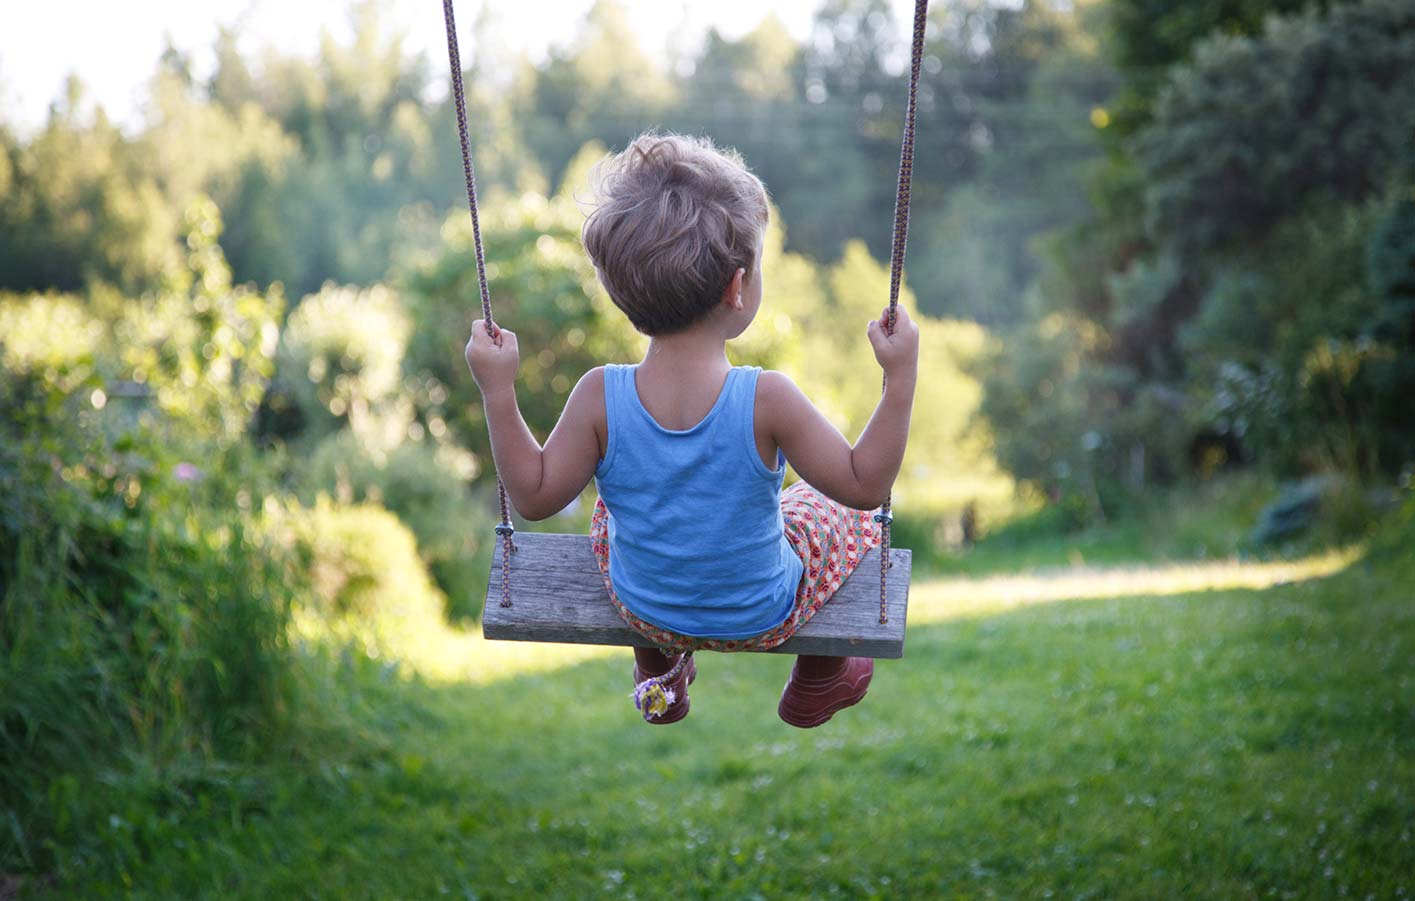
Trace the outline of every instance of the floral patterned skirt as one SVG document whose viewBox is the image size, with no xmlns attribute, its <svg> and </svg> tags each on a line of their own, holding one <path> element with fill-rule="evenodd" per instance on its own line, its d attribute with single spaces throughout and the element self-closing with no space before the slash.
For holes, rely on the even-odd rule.
<svg viewBox="0 0 1415 901">
<path fill-rule="evenodd" d="M 851 509 L 829 499 L 801 480 L 781 493 L 781 503 L 786 537 L 804 565 L 793 608 L 784 623 L 762 634 L 744 639 L 705 639 L 682 635 L 649 623 L 628 610 L 619 600 L 609 577 L 608 512 L 602 500 L 597 500 L 590 528 L 593 550 L 611 602 L 619 614 L 632 629 L 669 654 L 701 649 L 720 651 L 765 651 L 784 643 L 833 596 L 867 551 L 880 543 L 879 525 L 873 521 L 871 512 Z"/>
</svg>

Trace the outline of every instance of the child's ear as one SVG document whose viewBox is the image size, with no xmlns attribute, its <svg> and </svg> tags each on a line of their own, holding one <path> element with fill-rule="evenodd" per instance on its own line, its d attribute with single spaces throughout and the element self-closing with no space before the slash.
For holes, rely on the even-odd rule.
<svg viewBox="0 0 1415 901">
<path fill-rule="evenodd" d="M 743 309 L 741 294 L 745 277 L 745 269 L 738 268 L 723 293 L 720 302 L 735 310 Z"/>
</svg>

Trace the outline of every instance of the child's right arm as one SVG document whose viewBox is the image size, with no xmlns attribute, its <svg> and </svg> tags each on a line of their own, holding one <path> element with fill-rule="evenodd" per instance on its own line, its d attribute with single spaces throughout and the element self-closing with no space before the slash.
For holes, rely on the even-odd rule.
<svg viewBox="0 0 1415 901">
<path fill-rule="evenodd" d="M 869 510 L 881 505 L 888 494 L 901 466 L 906 446 L 916 383 L 919 339 L 918 328 L 902 307 L 898 307 L 894 335 L 886 335 L 882 319 L 870 322 L 867 332 L 877 359 L 886 374 L 886 388 L 872 416 L 853 447 L 785 374 L 765 371 L 759 380 L 757 411 L 771 437 L 803 479 L 835 501 L 856 509 Z"/>
</svg>

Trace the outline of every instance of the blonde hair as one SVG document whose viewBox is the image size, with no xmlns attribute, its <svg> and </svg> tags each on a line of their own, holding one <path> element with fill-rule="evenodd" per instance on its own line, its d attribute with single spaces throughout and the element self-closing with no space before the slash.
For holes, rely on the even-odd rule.
<svg viewBox="0 0 1415 901">
<path fill-rule="evenodd" d="M 651 335 L 679 332 L 704 319 L 715 307 L 738 268 L 753 277 L 768 217 L 767 194 L 762 182 L 749 171 L 736 151 L 718 149 L 708 139 L 673 135 L 644 134 L 594 168 L 593 209 L 582 228 L 582 241 L 611 299 L 639 331 Z"/>
</svg>

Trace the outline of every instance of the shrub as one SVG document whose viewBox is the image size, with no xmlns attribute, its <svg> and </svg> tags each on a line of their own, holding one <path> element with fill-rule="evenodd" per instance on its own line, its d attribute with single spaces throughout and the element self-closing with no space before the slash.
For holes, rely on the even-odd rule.
<svg viewBox="0 0 1415 901">
<path fill-rule="evenodd" d="M 302 636 L 315 639 L 328 635 L 356 645 L 368 656 L 405 657 L 420 633 L 440 622 L 444 602 L 418 555 L 414 536 L 393 514 L 371 503 L 344 507 L 323 496 L 311 507 L 290 507 L 278 512 L 271 525 L 293 552 L 304 584 L 296 616 Z"/>
<path fill-rule="evenodd" d="M 161 810 L 144 810 L 129 792 L 142 771 L 181 772 L 196 780 L 232 762 L 267 754 L 288 732 L 297 684 L 287 642 L 289 566 L 254 528 L 248 511 L 259 508 L 267 477 L 242 439 L 269 370 L 279 298 L 232 287 L 215 239 L 220 227 L 213 208 L 199 203 L 192 213 L 186 288 L 127 303 L 106 314 L 103 291 L 85 298 L 21 297 L 0 299 L 0 686 L 0 798 L 4 798 L 7 827 L 0 831 L 0 872 L 91 866 L 122 868 L 171 831 L 171 806 L 195 803 L 180 785 L 170 785 Z M 118 405 L 119 385 L 135 403 Z"/>
<path fill-rule="evenodd" d="M 1405 191 L 1345 210 L 1319 206 L 1274 230 L 1261 249 L 1279 264 L 1257 270 L 1236 264 L 1220 272 L 1199 313 L 1182 333 L 1197 385 L 1206 402 L 1205 414 L 1216 430 L 1236 435 L 1254 455 L 1286 475 L 1337 468 L 1364 478 L 1397 472 L 1415 456 L 1415 435 L 1408 412 L 1408 398 L 1415 385 L 1415 336 L 1408 327 L 1415 302 L 1402 286 L 1402 268 L 1415 268 L 1415 243 L 1401 224 L 1414 208 Z"/>
<path fill-rule="evenodd" d="M 466 486 L 476 470 L 475 462 L 466 451 L 425 441 L 408 441 L 383 454 L 370 449 L 352 433 L 341 432 L 324 440 L 298 471 L 301 498 L 309 505 L 322 492 L 346 504 L 367 502 L 384 506 L 415 534 L 418 552 L 447 599 L 449 616 L 472 617 L 478 615 L 492 543 L 489 518 L 477 514 L 483 509 Z"/>
<path fill-rule="evenodd" d="M 276 414 L 292 412 L 297 426 L 287 437 L 299 434 L 316 441 L 347 424 L 358 431 L 370 426 L 381 408 L 389 404 L 400 389 L 402 361 L 411 326 L 398 298 L 381 285 L 366 290 L 328 285 L 321 292 L 305 297 L 290 316 L 281 338 L 277 361 L 276 394 L 270 401 Z"/>
<path fill-rule="evenodd" d="M 0 418 L 0 476 L 6 486 L 0 508 L 0 700 L 0 792 L 11 815 L 0 840 L 0 870 L 62 867 L 64 854 L 115 866 L 140 849 L 114 846 L 108 822 L 129 760 L 171 766 L 185 760 L 232 759 L 258 754 L 286 731 L 295 686 L 286 647 L 286 589 L 279 559 L 249 528 L 233 502 L 215 512 L 190 504 L 190 486 L 176 481 L 162 451 L 141 434 L 112 442 L 90 427 L 96 413 L 87 397 L 67 396 L 40 406 L 58 410 L 60 425 L 41 431 L 21 419 L 32 406 L 0 406 L 12 415 Z M 107 778 L 107 794 L 86 791 L 97 772 L 125 761 Z"/>
</svg>

